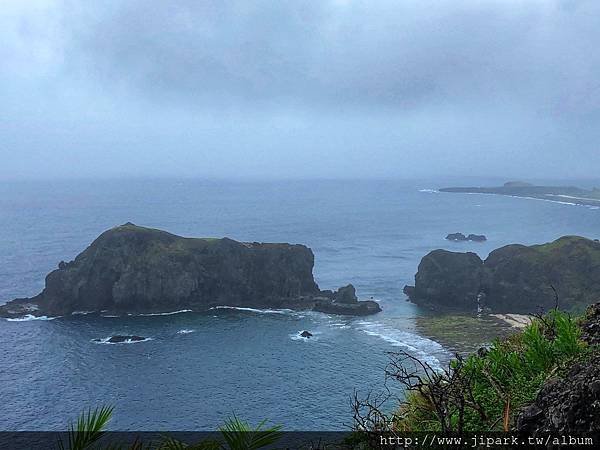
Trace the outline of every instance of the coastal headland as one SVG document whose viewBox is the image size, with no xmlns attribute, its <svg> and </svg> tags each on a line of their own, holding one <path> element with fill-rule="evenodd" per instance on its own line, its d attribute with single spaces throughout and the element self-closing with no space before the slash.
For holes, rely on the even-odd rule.
<svg viewBox="0 0 600 450">
<path fill-rule="evenodd" d="M 238 242 L 227 238 L 186 238 L 163 231 L 126 223 L 103 233 L 71 262 L 60 261 L 57 268 L 46 276 L 45 287 L 41 293 L 31 298 L 16 299 L 0 307 L 0 317 L 43 316 L 62 316 L 82 311 L 112 314 L 136 314 L 159 313 L 184 310 L 201 311 L 218 306 L 312 310 L 344 315 L 367 315 L 381 311 L 378 303 L 371 300 L 359 302 L 352 284 L 335 291 L 319 289 L 313 277 L 314 254 L 304 245 L 281 243 Z"/>
<path fill-rule="evenodd" d="M 526 198 L 530 198 L 589 206 L 596 206 L 600 207 L 600 188 L 587 189 L 571 186 L 541 186 L 519 181 L 508 181 L 503 186 L 493 187 L 452 187 L 440 188 L 438 192 L 457 193 L 480 194 L 492 194 Z"/>
</svg>

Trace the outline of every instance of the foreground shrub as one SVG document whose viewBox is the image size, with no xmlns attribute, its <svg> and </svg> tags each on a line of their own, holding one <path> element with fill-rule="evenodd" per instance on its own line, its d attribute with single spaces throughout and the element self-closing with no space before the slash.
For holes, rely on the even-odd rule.
<svg viewBox="0 0 600 450">
<path fill-rule="evenodd" d="M 514 422 L 516 413 L 524 405 L 533 401 L 545 380 L 585 352 L 585 345 L 580 338 L 580 330 L 575 319 L 563 312 L 554 310 L 546 315 L 535 318 L 524 330 L 505 339 L 494 341 L 489 348 L 464 358 L 457 355 L 444 370 L 438 370 L 405 352 L 390 353 L 391 360 L 386 371 L 387 377 L 400 383 L 404 390 L 405 397 L 398 408 L 391 414 L 384 413 L 382 403 L 376 404 L 368 401 L 354 402 L 355 429 L 360 430 L 373 430 L 369 426 L 372 417 L 378 417 L 379 429 L 385 428 L 394 431 L 435 431 L 445 433 L 471 431 L 508 431 Z"/>
</svg>

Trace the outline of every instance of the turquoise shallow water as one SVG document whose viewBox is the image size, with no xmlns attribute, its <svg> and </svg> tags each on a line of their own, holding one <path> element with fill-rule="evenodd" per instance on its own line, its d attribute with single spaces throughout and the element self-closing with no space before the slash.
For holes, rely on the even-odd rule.
<svg viewBox="0 0 600 450">
<path fill-rule="evenodd" d="M 350 424 L 350 398 L 355 388 L 361 392 L 383 387 L 386 351 L 402 348 L 439 365 L 449 357 L 443 346 L 416 333 L 413 319 L 421 312 L 405 300 L 401 287 L 412 280 L 421 256 L 435 248 L 476 251 L 484 257 L 491 249 L 510 243 L 541 243 L 569 233 L 597 238 L 600 227 L 600 210 L 544 201 L 483 195 L 441 194 L 429 190 L 438 187 L 436 182 L 349 181 L 237 183 L 176 180 L 103 181 L 0 183 L 0 302 L 37 293 L 43 286 L 44 276 L 62 260 L 72 259 L 105 229 L 128 221 L 188 236 L 216 237 L 227 236 L 237 240 L 304 243 L 315 251 L 315 276 L 321 288 L 333 289 L 352 281 L 361 297 L 378 299 L 385 311 L 367 318 L 349 318 L 302 312 L 218 309 L 205 314 L 183 313 L 164 316 L 112 318 L 93 315 L 20 322 L 0 321 L 0 397 L 3 401 L 0 430 L 45 430 L 61 428 L 83 408 L 108 403 L 116 406 L 112 429 L 211 430 L 233 413 L 254 422 L 266 418 L 295 430 L 339 430 Z M 484 233 L 490 239 L 484 243 L 453 243 L 443 240 L 447 232 Z M 137 334 L 150 338 L 146 342 L 112 345 L 93 342 L 114 334 Z M 308 328 L 316 337 L 308 341 L 298 338 L 297 333 Z"/>
</svg>

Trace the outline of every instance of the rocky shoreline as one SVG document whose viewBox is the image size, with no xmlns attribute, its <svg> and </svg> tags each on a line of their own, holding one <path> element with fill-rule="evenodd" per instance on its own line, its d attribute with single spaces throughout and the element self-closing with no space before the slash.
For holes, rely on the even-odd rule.
<svg viewBox="0 0 600 450">
<path fill-rule="evenodd" d="M 335 314 L 354 315 L 369 315 L 381 311 L 377 301 L 358 301 L 353 285 L 348 285 L 336 291 L 320 290 L 313 277 L 314 255 L 308 247 L 301 245 L 261 243 L 241 243 L 228 238 L 218 239 L 183 238 L 164 231 L 142 227 L 127 223 L 104 232 L 86 249 L 70 262 L 61 261 L 57 269 L 47 275 L 43 292 L 31 298 L 15 299 L 0 307 L 0 317 L 11 318 L 26 316 L 62 316 L 84 311 L 119 315 L 134 314 L 163 313 L 182 310 L 203 311 L 218 306 L 312 310 Z"/>
<path fill-rule="evenodd" d="M 414 286 L 404 286 L 404 292 L 412 302 L 434 310 L 465 311 L 469 312 L 484 311 L 495 313 L 512 313 L 533 314 L 546 311 L 558 305 L 563 310 L 582 311 L 600 297 L 600 242 L 577 236 L 564 236 L 551 243 L 529 246 L 515 244 L 502 247 L 491 252 L 484 261 L 473 252 L 460 253 L 437 249 L 424 256 L 419 264 Z"/>
</svg>

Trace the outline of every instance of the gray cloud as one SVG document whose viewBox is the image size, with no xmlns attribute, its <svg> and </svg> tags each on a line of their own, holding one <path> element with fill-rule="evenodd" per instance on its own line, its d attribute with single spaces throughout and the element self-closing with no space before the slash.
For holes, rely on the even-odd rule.
<svg viewBox="0 0 600 450">
<path fill-rule="evenodd" d="M 136 0 L 95 2 L 46 0 L 29 6 L 14 1 L 0 16 L 0 38 L 7 44 L 0 49 L 0 77 L 5 104 L 0 106 L 2 151 L 10 154 L 0 177 L 85 174 L 167 174 L 235 176 L 243 172 L 250 176 L 403 176 L 409 164 L 411 174 L 426 175 L 490 172 L 497 175 L 597 176 L 591 168 L 600 164 L 600 77 L 600 3 L 595 1 L 386 1 L 184 1 L 156 2 Z M 51 165 L 35 163 L 40 156 Z"/>
<path fill-rule="evenodd" d="M 463 1 L 433 2 L 430 6 L 420 1 L 373 1 L 291 2 L 256 1 L 194 2 L 178 0 L 170 2 L 117 2 L 102 13 L 88 14 L 89 23 L 75 15 L 69 18 L 79 23 L 72 43 L 94 74 L 100 74 L 155 93 L 178 93 L 187 98 L 232 101 L 296 101 L 310 106 L 326 103 L 383 106 L 410 108 L 425 102 L 448 101 L 501 101 L 504 95 L 541 102 L 540 108 L 571 110 L 584 99 L 584 113 L 597 107 L 600 83 L 596 75 L 600 66 L 600 57 L 594 49 L 600 40 L 598 2 L 505 1 L 487 2 Z"/>
</svg>

